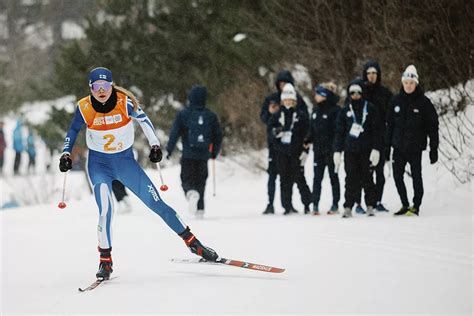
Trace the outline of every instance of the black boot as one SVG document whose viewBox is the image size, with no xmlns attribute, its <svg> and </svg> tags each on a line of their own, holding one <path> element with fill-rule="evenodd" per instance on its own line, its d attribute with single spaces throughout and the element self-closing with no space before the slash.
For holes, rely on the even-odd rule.
<svg viewBox="0 0 474 316">
<path fill-rule="evenodd" d="M 406 215 L 407 211 L 408 213 L 409 207 L 405 206 L 402 206 L 400 210 L 398 212 L 394 213 L 394 216 L 397 216 Z"/>
<path fill-rule="evenodd" d="M 273 205 L 268 204 L 264 212 L 262 213 L 266 215 L 267 214 L 274 214 L 274 209 Z"/>
<path fill-rule="evenodd" d="M 191 251 L 193 253 L 198 255 L 202 257 L 208 261 L 216 261 L 219 257 L 216 252 L 212 249 L 203 245 L 202 244 L 195 236 L 194 234 L 190 232 L 190 228 L 186 227 L 185 231 L 179 234 L 179 235 L 185 242 L 188 247 Z"/>
<path fill-rule="evenodd" d="M 104 249 L 100 248 L 99 247 L 100 256 L 100 260 L 99 269 L 97 273 L 96 274 L 97 279 L 106 280 L 108 280 L 113 270 L 112 268 L 113 264 L 111 256 L 111 248 Z"/>
</svg>

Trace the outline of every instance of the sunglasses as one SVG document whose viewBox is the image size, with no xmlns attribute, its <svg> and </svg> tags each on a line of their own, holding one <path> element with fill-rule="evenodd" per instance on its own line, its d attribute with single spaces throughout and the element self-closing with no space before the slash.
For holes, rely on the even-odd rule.
<svg viewBox="0 0 474 316">
<path fill-rule="evenodd" d="M 92 83 L 90 86 L 92 91 L 97 92 L 101 89 L 105 90 L 103 91 L 108 91 L 112 86 L 112 82 L 103 82 L 101 83 Z"/>
<path fill-rule="evenodd" d="M 362 92 L 357 90 L 356 91 L 352 91 L 351 90 L 350 95 L 362 95 Z"/>
<path fill-rule="evenodd" d="M 417 78 L 417 75 L 416 75 L 412 73 L 405 73 L 404 72 L 403 77 L 408 78 L 414 79 Z"/>
</svg>

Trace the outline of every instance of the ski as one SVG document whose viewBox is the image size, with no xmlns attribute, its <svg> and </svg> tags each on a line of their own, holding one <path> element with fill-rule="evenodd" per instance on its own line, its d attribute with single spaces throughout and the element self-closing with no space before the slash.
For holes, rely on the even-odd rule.
<svg viewBox="0 0 474 316">
<path fill-rule="evenodd" d="M 91 284 L 87 287 L 83 288 L 78 288 L 79 293 L 80 292 L 83 292 L 90 291 L 96 288 L 102 283 L 106 281 L 108 281 L 115 278 L 116 277 L 113 277 L 107 280 L 103 279 L 98 279 Z"/>
<path fill-rule="evenodd" d="M 170 261 L 177 263 L 201 263 L 205 264 L 218 265 L 222 264 L 237 267 L 249 269 L 259 271 L 274 273 L 281 273 L 285 271 L 285 269 L 276 267 L 259 264 L 236 260 L 224 258 L 218 258 L 215 262 L 211 261 L 208 261 L 203 258 L 182 259 L 178 258 L 174 258 Z"/>
</svg>

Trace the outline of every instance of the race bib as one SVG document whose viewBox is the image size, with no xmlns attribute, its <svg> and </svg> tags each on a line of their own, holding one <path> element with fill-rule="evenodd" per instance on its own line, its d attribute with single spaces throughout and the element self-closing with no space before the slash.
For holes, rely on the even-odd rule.
<svg viewBox="0 0 474 316">
<path fill-rule="evenodd" d="M 351 137 L 358 138 L 363 131 L 364 131 L 363 127 L 359 124 L 355 123 L 353 123 L 349 133 Z"/>
<path fill-rule="evenodd" d="M 291 131 L 285 131 L 287 132 L 282 132 L 282 135 L 281 140 L 282 144 L 289 144 L 291 143 L 292 133 Z"/>
<path fill-rule="evenodd" d="M 86 142 L 89 149 L 100 152 L 110 154 L 117 153 L 125 150 L 132 146 L 134 141 L 134 130 L 133 123 L 130 121 L 128 124 L 119 128 L 107 130 L 95 130 L 87 128 L 86 131 Z"/>
</svg>

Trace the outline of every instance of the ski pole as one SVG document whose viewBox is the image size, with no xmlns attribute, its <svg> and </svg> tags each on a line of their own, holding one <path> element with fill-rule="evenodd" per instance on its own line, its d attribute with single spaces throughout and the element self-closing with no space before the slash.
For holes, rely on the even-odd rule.
<svg viewBox="0 0 474 316">
<path fill-rule="evenodd" d="M 58 205 L 58 206 L 60 209 L 64 209 L 67 206 L 65 202 L 64 203 L 65 198 L 66 182 L 67 176 L 67 172 L 65 172 L 64 175 L 63 185 L 62 192 L 62 198 Z"/>
<path fill-rule="evenodd" d="M 162 175 L 161 168 L 159 163 L 155 164 L 157 165 L 157 170 L 158 168 L 159 175 L 161 182 L 160 190 L 162 191 L 166 191 L 168 190 L 168 186 L 165 184 L 164 183 L 163 177 Z"/>
</svg>

